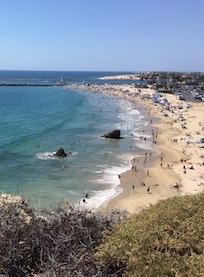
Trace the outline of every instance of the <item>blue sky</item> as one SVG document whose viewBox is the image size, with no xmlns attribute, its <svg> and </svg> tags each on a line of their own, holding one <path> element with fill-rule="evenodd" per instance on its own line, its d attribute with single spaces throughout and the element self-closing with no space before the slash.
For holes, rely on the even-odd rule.
<svg viewBox="0 0 204 277">
<path fill-rule="evenodd" d="M 113 71 L 204 71 L 204 0 L 32 0 L 1 0 L 0 5 L 0 69 L 17 70 L 66 70 Z"/>
</svg>

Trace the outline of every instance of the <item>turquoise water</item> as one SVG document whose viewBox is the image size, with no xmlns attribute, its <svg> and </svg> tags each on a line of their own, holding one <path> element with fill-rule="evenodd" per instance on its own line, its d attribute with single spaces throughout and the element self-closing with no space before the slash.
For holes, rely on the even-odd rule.
<svg viewBox="0 0 204 277">
<path fill-rule="evenodd" d="M 75 91 L 62 87 L 51 86 L 47 87 L 40 86 L 36 87 L 0 86 L 0 124 L 1 128 L 0 135 L 0 192 L 19 194 L 25 196 L 35 208 L 50 207 L 52 208 L 65 201 L 71 204 L 79 203 L 96 208 L 107 199 L 120 192 L 118 186 L 118 174 L 130 168 L 130 160 L 132 156 L 132 151 L 139 154 L 145 151 L 144 146 L 139 144 L 138 140 L 132 134 L 137 134 L 146 124 L 141 115 L 134 107 L 133 103 L 117 100 L 109 96 L 90 92 Z M 101 137 L 101 135 L 116 128 L 120 129 L 124 138 L 120 140 L 108 140 Z M 65 158 L 52 158 L 52 154 L 61 147 L 72 154 Z M 83 204 L 82 200 L 87 193 L 91 197 Z"/>
</svg>

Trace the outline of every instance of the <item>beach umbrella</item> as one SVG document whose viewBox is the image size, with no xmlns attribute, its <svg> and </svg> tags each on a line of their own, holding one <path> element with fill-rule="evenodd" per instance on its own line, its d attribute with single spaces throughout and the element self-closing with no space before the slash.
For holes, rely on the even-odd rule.
<svg viewBox="0 0 204 277">
<path fill-rule="evenodd" d="M 200 173 L 200 177 L 203 178 L 204 178 L 204 173 Z"/>
</svg>

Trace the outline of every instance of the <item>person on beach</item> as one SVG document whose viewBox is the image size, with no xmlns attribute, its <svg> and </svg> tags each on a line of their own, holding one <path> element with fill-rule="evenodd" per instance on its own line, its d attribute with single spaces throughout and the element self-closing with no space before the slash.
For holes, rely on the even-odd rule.
<svg viewBox="0 0 204 277">
<path fill-rule="evenodd" d="M 147 190 L 148 194 L 150 191 L 150 187 L 148 187 Z"/>
</svg>

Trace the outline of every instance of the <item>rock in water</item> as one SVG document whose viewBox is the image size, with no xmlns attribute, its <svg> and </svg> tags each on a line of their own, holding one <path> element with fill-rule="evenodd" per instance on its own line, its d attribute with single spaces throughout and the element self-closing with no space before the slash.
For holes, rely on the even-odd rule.
<svg viewBox="0 0 204 277">
<path fill-rule="evenodd" d="M 60 148 L 54 155 L 54 156 L 61 157 L 67 157 L 67 153 L 65 152 L 63 148 Z"/>
<path fill-rule="evenodd" d="M 103 135 L 102 137 L 109 138 L 118 139 L 122 138 L 120 137 L 121 133 L 120 130 L 114 130 L 110 132 Z"/>
</svg>

